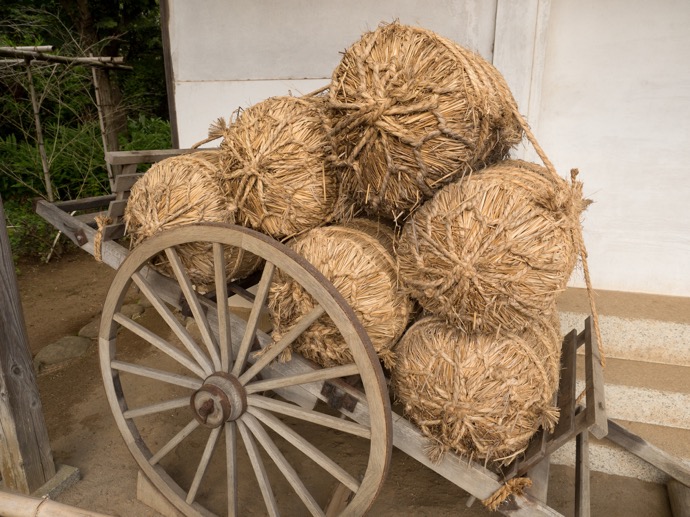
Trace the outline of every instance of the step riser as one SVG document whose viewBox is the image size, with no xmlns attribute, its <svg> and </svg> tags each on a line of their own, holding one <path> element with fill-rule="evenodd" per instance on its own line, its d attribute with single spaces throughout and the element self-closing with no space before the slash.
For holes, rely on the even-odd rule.
<svg viewBox="0 0 690 517">
<path fill-rule="evenodd" d="M 600 315 L 599 320 L 605 353 L 607 357 L 675 365 L 680 366 L 690 366 L 690 325 L 686 324 L 642 319 L 630 319 L 613 316 Z M 560 314 L 562 334 L 565 334 L 574 328 L 581 331 L 586 314 L 563 311 Z"/>
</svg>

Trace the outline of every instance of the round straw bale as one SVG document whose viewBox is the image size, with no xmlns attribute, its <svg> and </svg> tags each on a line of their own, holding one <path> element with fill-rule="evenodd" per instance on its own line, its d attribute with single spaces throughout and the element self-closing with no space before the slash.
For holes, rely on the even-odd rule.
<svg viewBox="0 0 690 517">
<path fill-rule="evenodd" d="M 400 337 L 407 325 L 412 307 L 409 297 L 403 294 L 398 285 L 395 263 L 390 246 L 393 237 L 391 229 L 373 222 L 355 219 L 350 226 L 334 226 L 315 228 L 292 241 L 290 246 L 305 258 L 329 279 L 353 309 L 367 332 L 377 353 L 387 367 L 393 366 L 394 358 L 391 348 Z M 307 358 L 325 367 L 349 363 L 353 359 L 344 339 L 328 316 L 323 316 L 308 328 L 292 346 L 297 351 Z M 274 337 L 276 341 L 302 317 L 314 308 L 314 301 L 296 282 L 278 272 L 270 291 L 268 305 L 272 314 L 274 325 Z"/>
<path fill-rule="evenodd" d="M 505 157 L 511 148 L 522 139 L 522 125 L 516 116 L 517 106 L 501 74 L 480 56 L 426 29 L 391 23 L 366 34 L 347 50 L 333 74 L 328 96 L 330 119 L 336 162 L 345 167 L 342 175 L 343 189 L 356 203 L 381 216 L 397 219 L 420 204 L 444 184 Z"/>
<path fill-rule="evenodd" d="M 579 250 L 580 216 L 587 203 L 582 197 L 582 186 L 580 182 L 570 184 L 537 165 L 521 161 L 503 161 L 445 187 L 419 209 L 405 224 L 397 249 L 401 282 L 414 298 L 430 313 L 442 316 L 468 330 L 475 329 L 489 331 L 500 327 L 519 329 L 529 324 L 551 306 L 559 292 L 564 289 L 576 263 Z"/>
<path fill-rule="evenodd" d="M 430 458 L 436 461 L 449 449 L 471 459 L 480 459 L 506 465 L 525 450 L 530 439 L 541 425 L 551 431 L 558 417 L 558 408 L 553 406 L 553 396 L 557 389 L 560 354 L 560 340 L 552 316 L 538 322 L 530 329 L 515 335 L 506 331 L 491 334 L 467 333 L 436 316 L 422 318 L 407 331 L 396 347 L 396 365 L 392 373 L 393 394 L 404 404 L 404 412 L 430 440 L 427 450 Z"/>
<path fill-rule="evenodd" d="M 193 153 L 171 157 L 154 164 L 132 187 L 124 215 L 127 231 L 131 235 L 133 246 L 166 229 L 201 222 L 218 222 L 235 224 L 235 206 L 228 201 L 228 195 L 219 172 L 219 153 L 215 151 L 200 151 Z M 207 291 L 214 282 L 214 272 L 211 243 L 197 242 L 177 247 L 180 257 L 194 285 L 201 291 Z M 226 270 L 228 279 L 242 278 L 257 269 L 261 261 L 258 257 L 238 248 L 225 246 Z M 170 276 L 172 272 L 166 258 L 160 255 L 152 261 L 152 265 L 162 273 Z"/>
<path fill-rule="evenodd" d="M 326 166 L 325 159 L 330 153 L 329 141 L 323 122 L 324 98 L 316 96 L 296 98 L 287 96 L 270 98 L 244 110 L 224 132 L 221 146 L 221 168 L 232 195 L 232 199 L 239 209 L 238 216 L 241 223 L 277 238 L 293 236 L 330 220 L 338 194 L 337 180 L 331 169 Z"/>
</svg>

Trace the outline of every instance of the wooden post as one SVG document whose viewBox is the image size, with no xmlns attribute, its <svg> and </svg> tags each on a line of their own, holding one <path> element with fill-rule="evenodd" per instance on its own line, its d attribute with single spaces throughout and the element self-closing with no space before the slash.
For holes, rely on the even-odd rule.
<svg viewBox="0 0 690 517">
<path fill-rule="evenodd" d="M 43 485 L 56 474 L 31 357 L 19 294 L 2 202 L 0 197 L 0 473 L 5 486 L 10 489 L 29 494 Z"/>
</svg>

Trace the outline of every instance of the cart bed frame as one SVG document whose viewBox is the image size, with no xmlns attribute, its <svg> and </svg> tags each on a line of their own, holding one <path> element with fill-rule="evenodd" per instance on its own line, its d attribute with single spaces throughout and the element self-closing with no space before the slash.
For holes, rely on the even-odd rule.
<svg viewBox="0 0 690 517">
<path fill-rule="evenodd" d="M 506 516 L 554 516 L 561 515 L 546 504 L 550 454 L 571 440 L 576 439 L 576 474 L 575 515 L 589 516 L 588 432 L 601 439 L 607 435 L 607 424 L 601 359 L 590 319 L 586 318 L 582 332 L 573 330 L 564 337 L 562 347 L 562 372 L 557 397 L 560 419 L 553 433 L 539 432 L 532 440 L 524 455 L 500 473 L 493 472 L 476 463 L 449 452 L 437 463 L 432 462 L 425 453 L 427 438 L 411 422 L 393 412 L 393 445 L 470 494 L 468 505 L 476 499 L 486 500 L 502 488 L 505 482 L 516 477 L 527 476 L 532 479 L 532 487 L 521 494 L 512 494 L 497 510 Z M 125 228 L 122 219 L 130 188 L 143 174 L 136 171 L 139 164 L 151 164 L 169 157 L 195 151 L 191 149 L 178 150 L 110 152 L 105 155 L 114 173 L 110 181 L 113 194 L 57 203 L 41 200 L 36 203 L 36 212 L 86 252 L 95 256 L 95 240 L 102 240 L 99 260 L 116 270 L 128 255 L 128 250 L 115 240 L 124 236 Z M 326 381 L 291 388 L 278 393 L 285 398 L 306 407 L 313 406 L 319 400 L 330 402 L 346 400 L 351 402 L 336 408 L 357 422 L 368 422 L 368 412 L 366 403 L 360 392 L 345 382 Z M 184 299 L 178 285 L 147 267 L 142 272 L 165 301 L 178 308 L 182 307 Z M 284 376 L 314 370 L 312 364 L 293 353 L 291 362 L 283 363 L 274 361 L 268 373 L 273 376 Z M 576 357 L 580 348 L 584 348 L 586 387 L 581 397 L 576 391 Z M 232 315 L 233 336 L 241 336 L 245 321 Z M 271 341 L 270 336 L 257 331 L 259 342 L 265 345 Z M 106 215 L 109 219 L 98 228 L 95 217 Z M 228 286 L 241 296 L 246 294 L 242 286 Z M 338 510 L 336 500 L 329 508 L 329 516 Z M 75 212 L 84 212 L 79 215 L 69 215 Z"/>
</svg>

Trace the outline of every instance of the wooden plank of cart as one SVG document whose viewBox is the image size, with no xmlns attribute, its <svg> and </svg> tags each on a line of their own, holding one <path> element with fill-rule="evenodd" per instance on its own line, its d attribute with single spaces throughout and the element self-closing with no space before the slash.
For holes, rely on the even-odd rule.
<svg viewBox="0 0 690 517">
<path fill-rule="evenodd" d="M 116 241 L 124 235 L 123 215 L 129 189 L 140 176 L 137 166 L 191 150 L 108 152 L 109 164 L 122 166 L 111 195 L 59 203 L 37 202 L 36 211 L 80 247 L 118 271 L 103 306 L 99 343 L 103 381 L 116 423 L 141 470 L 166 499 L 185 515 L 236 515 L 245 497 L 261 497 L 269 515 L 281 514 L 285 490 L 296 495 L 298 507 L 288 507 L 287 513 L 322 515 L 363 515 L 372 504 L 385 479 L 393 445 L 470 494 L 468 505 L 476 499 L 500 501 L 497 510 L 506 515 L 560 515 L 546 504 L 549 455 L 570 440 L 576 439 L 576 515 L 589 515 L 588 432 L 601 439 L 607 432 L 601 362 L 589 318 L 582 332 L 570 331 L 563 340 L 563 368 L 557 400 L 561 416 L 554 433 L 537 433 L 522 458 L 498 473 L 449 452 L 436 464 L 425 455 L 427 440 L 413 424 L 391 411 L 386 381 L 373 347 L 351 308 L 327 279 L 301 257 L 270 237 L 238 226 L 215 224 L 196 224 L 165 231 L 130 250 Z M 278 272 L 292 277 L 315 299 L 315 307 L 277 342 L 258 328 L 273 277 Z M 333 320 L 355 358 L 351 364 L 323 369 L 295 354 L 285 362 L 280 355 L 312 322 L 326 314 Z M 357 437 L 367 444 L 356 471 L 352 471 L 350 459 L 326 454 L 287 421 Z M 214 257 L 215 289 L 203 295 L 196 292 L 177 250 L 189 242 L 204 242 Z M 236 246 L 265 259 L 263 271 L 252 279 L 256 294 L 249 293 L 247 285 L 226 279 L 224 246 Z M 125 316 L 120 309 L 132 285 L 147 298 L 165 323 L 164 328 Z M 306 481 L 305 468 L 319 469 L 318 484 L 336 488 L 330 502 L 317 501 Z M 235 294 L 246 298 L 252 307 L 246 320 L 235 315 L 222 301 Z M 587 385 L 581 398 L 576 391 L 576 353 L 584 346 Z M 257 481 L 248 495 L 244 477 L 237 472 L 241 455 L 250 465 Z M 149 266 L 152 257 L 164 257 L 173 273 L 165 277 Z M 122 343 L 122 328 L 139 338 L 147 353 Z M 192 317 L 200 333 L 195 339 L 178 317 L 180 311 Z M 523 492 L 515 480 L 525 476 L 532 478 L 533 488 Z M 199 434 L 202 444 L 185 448 Z"/>
</svg>

